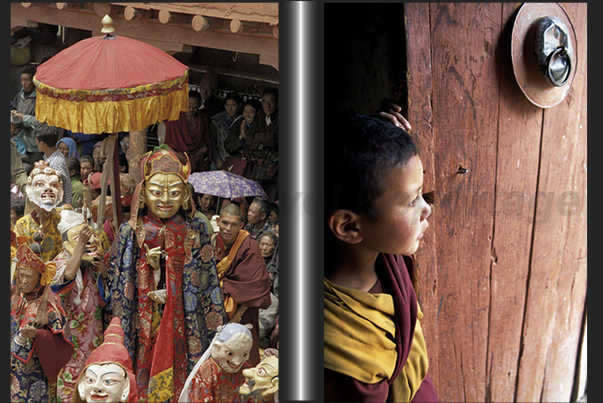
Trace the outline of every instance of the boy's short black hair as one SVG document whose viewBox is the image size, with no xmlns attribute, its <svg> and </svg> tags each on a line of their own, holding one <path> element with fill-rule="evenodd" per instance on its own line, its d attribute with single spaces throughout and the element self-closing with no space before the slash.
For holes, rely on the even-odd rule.
<svg viewBox="0 0 603 403">
<path fill-rule="evenodd" d="M 42 123 L 35 127 L 33 134 L 36 138 L 47 145 L 51 147 L 55 146 L 58 140 L 59 133 L 57 128 L 53 126 L 50 126 L 46 123 Z"/>
<path fill-rule="evenodd" d="M 25 200 L 21 199 L 19 199 L 11 202 L 11 209 L 14 210 L 17 216 L 21 216 L 24 215 L 25 205 Z"/>
<path fill-rule="evenodd" d="M 82 155 L 80 158 L 80 166 L 81 168 L 81 163 L 85 161 L 89 163 L 93 166 L 94 166 L 94 161 L 92 157 L 93 156 L 87 155 Z"/>
<path fill-rule="evenodd" d="M 79 177 L 80 173 L 80 161 L 75 157 L 66 157 L 65 160 L 67 167 L 69 171 L 74 170 L 76 174 L 74 175 Z"/>
<path fill-rule="evenodd" d="M 418 155 L 418 150 L 411 136 L 404 130 L 382 119 L 356 114 L 334 114 L 327 117 L 325 127 L 325 217 L 337 209 L 348 209 L 355 212 L 377 217 L 374 207 L 375 200 L 382 194 L 381 181 L 388 172 L 397 165 L 407 163 L 413 156 Z"/>
</svg>

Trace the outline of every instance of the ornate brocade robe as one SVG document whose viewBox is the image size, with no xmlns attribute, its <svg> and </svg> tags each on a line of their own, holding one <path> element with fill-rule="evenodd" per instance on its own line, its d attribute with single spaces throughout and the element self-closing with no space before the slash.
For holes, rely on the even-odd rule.
<svg viewBox="0 0 603 403">
<path fill-rule="evenodd" d="M 122 326 L 125 333 L 124 342 L 132 358 L 140 401 L 155 401 L 176 400 L 179 396 L 188 374 L 211 342 L 219 325 L 227 322 L 221 290 L 218 281 L 212 249 L 204 222 L 198 218 L 187 219 L 178 214 L 169 219 L 163 220 L 147 212 L 139 220 L 135 231 L 127 221 L 121 225 L 111 260 L 110 277 L 113 314 L 122 318 Z M 152 267 L 147 263 L 145 243 L 151 249 L 160 245 L 166 254 L 165 263 L 162 269 L 167 291 L 166 305 L 156 303 L 146 294 L 156 289 Z"/>
</svg>

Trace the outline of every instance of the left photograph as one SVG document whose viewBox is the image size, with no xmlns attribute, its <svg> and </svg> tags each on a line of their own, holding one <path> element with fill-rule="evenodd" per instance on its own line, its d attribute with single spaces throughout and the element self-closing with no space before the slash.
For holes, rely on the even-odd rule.
<svg viewBox="0 0 603 403">
<path fill-rule="evenodd" d="M 248 402 L 279 401 L 279 3 L 11 3 L 11 68 L 10 72 L 11 126 L 11 204 L 10 387 L 11 401 L 87 402 Z"/>
</svg>

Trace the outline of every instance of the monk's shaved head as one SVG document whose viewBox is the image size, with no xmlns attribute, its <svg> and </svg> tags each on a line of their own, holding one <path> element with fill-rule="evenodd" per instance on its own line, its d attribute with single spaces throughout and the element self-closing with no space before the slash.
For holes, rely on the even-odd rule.
<svg viewBox="0 0 603 403">
<path fill-rule="evenodd" d="M 227 214 L 238 217 L 242 222 L 243 217 L 241 209 L 236 204 L 232 203 L 231 203 L 224 206 L 220 209 L 220 216 L 224 216 L 222 215 Z"/>
</svg>

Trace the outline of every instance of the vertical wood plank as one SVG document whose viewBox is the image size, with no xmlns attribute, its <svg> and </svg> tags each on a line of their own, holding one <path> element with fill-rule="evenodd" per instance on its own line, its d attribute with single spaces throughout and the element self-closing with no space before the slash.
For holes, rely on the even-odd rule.
<svg viewBox="0 0 603 403">
<path fill-rule="evenodd" d="M 441 223 L 436 228 L 437 269 L 441 306 L 438 318 L 439 340 L 439 391 L 441 401 L 485 401 L 486 362 L 490 285 L 491 238 L 493 233 L 494 197 L 496 174 L 496 154 L 499 96 L 500 87 L 495 55 L 497 41 L 501 32 L 501 4 L 437 4 L 431 3 L 433 103 L 433 117 L 435 168 L 436 206 Z M 456 174 L 459 166 L 470 170 L 464 174 Z"/>
<path fill-rule="evenodd" d="M 523 352 L 520 362 L 517 401 L 569 401 L 571 395 L 586 292 L 586 214 L 587 166 L 586 149 L 587 115 L 586 110 L 587 96 L 586 73 L 586 25 L 587 3 L 564 4 L 575 27 L 578 43 L 578 66 L 573 86 L 565 100 L 560 104 L 544 112 L 542 151 L 536 202 L 534 237 L 524 328 Z"/>
<path fill-rule="evenodd" d="M 429 3 L 404 3 L 404 16 L 406 33 L 408 74 L 408 118 L 412 128 L 412 132 L 420 149 L 420 156 L 424 169 L 424 193 L 435 191 L 434 151 L 431 101 L 432 91 L 430 33 L 429 14 Z M 430 226 L 424 237 L 416 256 L 417 266 L 419 270 L 418 286 L 418 298 L 424 316 L 421 322 L 429 357 L 429 373 L 437 389 L 439 385 L 438 331 L 437 326 L 438 302 L 437 293 L 436 229 L 438 225 L 438 213 L 437 208 L 433 207 L 432 214 L 428 219 Z"/>
<path fill-rule="evenodd" d="M 502 11 L 503 31 L 498 41 L 498 67 L 501 72 L 501 95 L 498 122 L 498 155 L 497 159 L 495 220 L 490 265 L 491 276 L 490 285 L 490 316 L 489 320 L 486 385 L 486 401 L 502 402 L 514 400 L 525 301 L 533 225 L 531 214 L 534 210 L 534 195 L 536 191 L 541 136 L 542 110 L 529 102 L 519 88 L 514 77 L 510 50 L 511 34 L 517 8 L 516 4 L 504 4 Z"/>
</svg>

